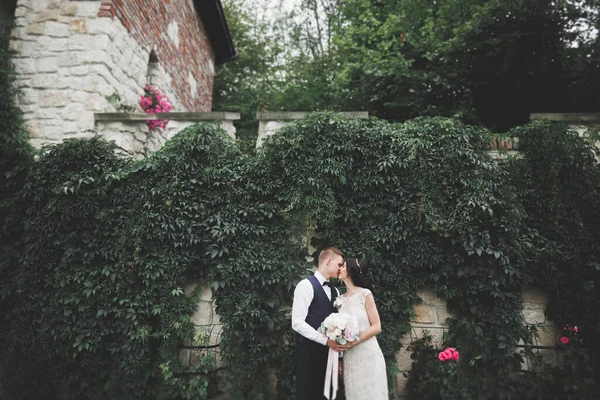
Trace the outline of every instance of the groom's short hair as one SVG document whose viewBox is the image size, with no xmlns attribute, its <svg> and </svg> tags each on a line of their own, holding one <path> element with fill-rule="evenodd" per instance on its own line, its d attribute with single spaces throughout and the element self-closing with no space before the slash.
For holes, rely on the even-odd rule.
<svg viewBox="0 0 600 400">
<path fill-rule="evenodd" d="M 325 262 L 328 258 L 334 257 L 334 255 L 337 255 L 343 258 L 343 254 L 338 248 L 331 246 L 330 246 L 321 250 L 319 254 L 318 263 L 320 265 Z"/>
</svg>

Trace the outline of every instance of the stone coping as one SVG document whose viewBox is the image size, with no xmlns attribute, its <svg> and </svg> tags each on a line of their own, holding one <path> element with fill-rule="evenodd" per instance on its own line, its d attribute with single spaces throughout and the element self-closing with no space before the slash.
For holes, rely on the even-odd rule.
<svg viewBox="0 0 600 400">
<path fill-rule="evenodd" d="M 260 121 L 261 120 L 279 121 L 292 120 L 296 120 L 305 119 L 314 112 L 256 112 L 256 119 Z M 345 112 L 339 112 L 339 114 L 343 114 L 351 118 L 368 118 L 369 114 L 365 111 L 349 111 Z"/>
<path fill-rule="evenodd" d="M 240 113 L 230 112 L 176 112 L 149 114 L 145 113 L 118 113 L 94 113 L 94 118 L 96 122 L 107 121 L 135 121 L 158 120 L 187 121 L 208 121 L 227 120 L 229 121 L 241 119 Z"/>
<path fill-rule="evenodd" d="M 530 116 L 530 120 L 539 119 L 548 119 L 554 121 L 572 122 L 589 123 L 600 123 L 600 113 L 531 113 Z"/>
</svg>

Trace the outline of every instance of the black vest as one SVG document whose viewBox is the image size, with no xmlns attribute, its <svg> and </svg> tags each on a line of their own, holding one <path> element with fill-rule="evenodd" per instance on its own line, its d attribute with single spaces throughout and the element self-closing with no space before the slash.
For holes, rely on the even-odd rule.
<svg viewBox="0 0 600 400">
<path fill-rule="evenodd" d="M 332 299 L 330 300 L 327 296 L 322 285 L 316 277 L 313 275 L 308 278 L 313 287 L 314 296 L 309 308 L 305 322 L 315 329 L 318 329 L 323 321 L 332 313 L 337 312 L 337 311 L 333 305 L 333 303 L 337 297 L 337 290 L 333 287 L 331 287 L 331 293 Z M 297 333 L 298 344 L 306 344 L 312 341 Z"/>
</svg>

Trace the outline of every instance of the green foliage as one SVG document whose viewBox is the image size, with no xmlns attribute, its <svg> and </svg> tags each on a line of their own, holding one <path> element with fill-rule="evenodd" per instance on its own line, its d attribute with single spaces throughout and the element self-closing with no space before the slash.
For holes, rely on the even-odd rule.
<svg viewBox="0 0 600 400">
<path fill-rule="evenodd" d="M 281 128 L 255 156 L 246 155 L 222 130 L 211 124 L 198 124 L 176 135 L 160 150 L 136 163 L 117 154 L 114 146 L 99 139 L 70 140 L 45 148 L 6 210 L 17 216 L 4 226 L 18 233 L 0 264 L 2 311 L 0 317 L 0 375 L 7 398 L 170 398 L 200 399 L 213 394 L 222 384 L 212 372 L 215 358 L 209 353 L 189 369 L 180 364 L 176 349 L 193 338 L 193 327 L 189 318 L 195 307 L 194 295 L 183 294 L 188 281 L 210 281 L 223 327 L 221 354 L 225 363 L 229 398 L 268 399 L 294 397 L 294 335 L 288 324 L 294 285 L 309 272 L 306 257 L 307 237 L 315 237 L 314 245 L 337 244 L 348 257 L 361 256 L 369 260 L 383 331 L 379 338 L 391 375 L 396 369 L 396 354 L 403 344 L 398 340 L 408 331 L 417 289 L 430 285 L 459 317 L 451 321 L 447 342 L 461 352 L 460 363 L 441 366 L 426 342 L 414 354 L 416 364 L 407 389 L 415 398 L 490 399 L 546 398 L 546 393 L 576 393 L 584 398 L 595 391 L 593 378 L 597 316 L 585 311 L 597 306 L 596 283 L 598 189 L 597 150 L 559 124 L 537 123 L 515 130 L 525 156 L 504 163 L 490 158 L 485 149 L 492 137 L 488 131 L 445 118 L 420 118 L 398 125 L 375 119 L 350 119 L 326 112 Z M 553 321 L 580 325 L 582 343 L 567 356 L 568 374 L 547 368 L 520 374 L 522 357 L 517 342 L 531 343 L 534 332 L 523 325 L 520 293 L 525 285 L 538 284 L 550 294 Z"/>
<path fill-rule="evenodd" d="M 24 128 L 20 109 L 16 106 L 16 100 L 19 93 L 16 87 L 16 74 L 11 59 L 12 53 L 9 49 L 10 31 L 13 21 L 4 19 L 4 15 L 0 13 L 0 97 L 0 150 L 0 204 L 19 188 L 30 161 L 32 162 L 33 150 L 27 142 L 28 135 Z"/>
<path fill-rule="evenodd" d="M 216 96 L 215 105 L 222 110 L 280 111 L 365 110 L 380 118 L 393 121 L 403 121 L 421 116 L 456 117 L 467 123 L 485 126 L 497 132 L 504 132 L 517 125 L 527 123 L 531 112 L 595 112 L 600 104 L 600 76 L 595 70 L 600 61 L 600 36 L 591 33 L 600 26 L 599 0 L 560 1 L 546 0 L 455 0 L 449 1 L 415 0 L 378 1 L 368 0 L 302 0 L 290 14 L 282 14 L 270 26 L 250 20 L 244 25 L 232 24 L 232 36 L 242 38 L 238 45 L 245 58 L 226 65 L 216 77 L 216 88 L 230 96 Z M 235 20 L 242 14 L 232 7 L 229 15 Z M 259 9 L 270 0 L 255 0 Z M 238 0 L 230 0 L 232 4 L 247 4 Z M 263 44 L 269 42 L 277 45 L 270 47 Z M 260 36 L 248 33 L 261 32 Z"/>
<path fill-rule="evenodd" d="M 412 399 L 432 399 L 469 400 L 473 398 L 468 391 L 464 390 L 462 375 L 463 371 L 458 365 L 458 361 L 448 360 L 444 362 L 439 361 L 437 356 L 440 350 L 434 349 L 431 345 L 431 336 L 426 335 L 425 337 L 416 341 L 411 344 L 411 358 L 414 360 L 410 374 L 411 379 L 410 384 L 407 388 L 407 396 Z"/>
</svg>

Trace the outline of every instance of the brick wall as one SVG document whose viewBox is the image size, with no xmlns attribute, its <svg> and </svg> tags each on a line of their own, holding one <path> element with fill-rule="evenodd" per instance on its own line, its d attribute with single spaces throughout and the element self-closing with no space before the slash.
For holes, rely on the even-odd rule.
<svg viewBox="0 0 600 400">
<path fill-rule="evenodd" d="M 209 112 L 211 107 L 214 67 L 214 55 L 200 19 L 191 2 L 187 0 L 103 0 L 97 16 L 112 18 L 118 18 L 134 39 L 144 47 L 154 50 L 161 66 L 171 78 L 172 90 L 187 111 Z"/>
</svg>

